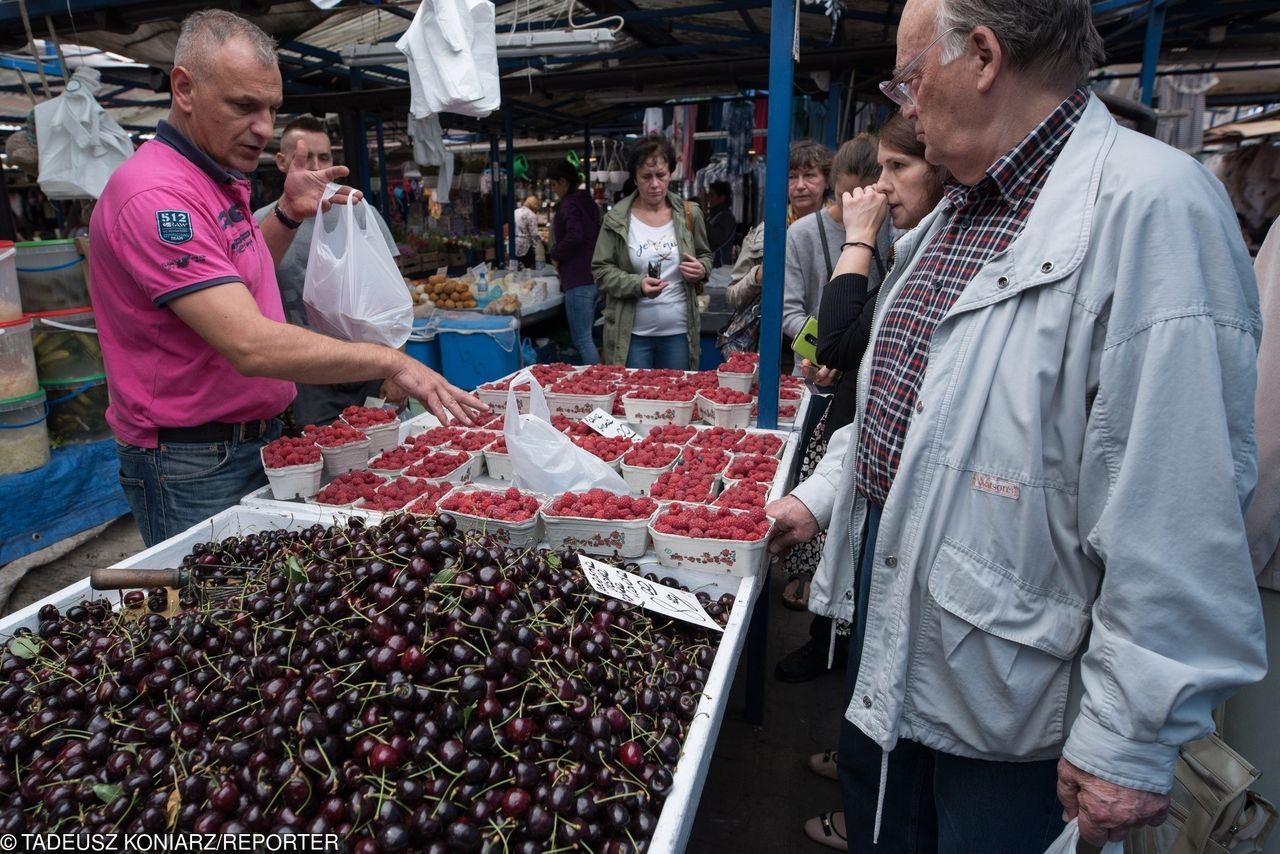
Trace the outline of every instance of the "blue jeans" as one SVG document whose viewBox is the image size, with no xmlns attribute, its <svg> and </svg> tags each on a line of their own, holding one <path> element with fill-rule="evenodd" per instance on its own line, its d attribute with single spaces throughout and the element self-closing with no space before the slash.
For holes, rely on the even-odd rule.
<svg viewBox="0 0 1280 854">
<path fill-rule="evenodd" d="M 281 423 L 273 420 L 265 435 L 249 442 L 234 441 L 192 444 L 167 443 L 150 450 L 116 441 L 116 449 L 120 467 L 119 480 L 144 542 L 148 547 L 169 538 L 238 503 L 243 496 L 267 483 L 259 450 L 281 434 Z"/>
<path fill-rule="evenodd" d="M 893 854 L 1039 854 L 1062 832 L 1061 806 L 1056 797 L 1056 760 L 1015 763 L 965 758 L 937 751 L 912 741 L 900 740 L 889 755 L 879 842 L 873 843 L 882 749 L 855 725 L 842 718 L 838 754 L 839 776 L 849 852 L 889 852 Z M 881 509 L 868 504 L 867 525 L 856 580 L 856 612 L 845 683 L 844 709 L 853 697 L 865 634 L 871 570 Z"/>
<path fill-rule="evenodd" d="M 600 363 L 600 355 L 592 336 L 595 317 L 595 309 L 599 287 L 595 283 L 575 286 L 564 291 L 564 302 L 571 340 L 579 354 L 581 364 L 588 365 Z"/>
<path fill-rule="evenodd" d="M 654 368 L 687 370 L 689 366 L 689 351 L 687 334 L 681 333 L 676 335 L 656 336 L 632 335 L 630 341 L 626 364 L 627 368 Z"/>
</svg>

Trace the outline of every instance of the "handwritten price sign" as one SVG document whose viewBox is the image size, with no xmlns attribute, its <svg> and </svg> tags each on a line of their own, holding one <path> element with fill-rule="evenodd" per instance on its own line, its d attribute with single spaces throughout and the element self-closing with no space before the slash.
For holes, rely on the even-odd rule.
<svg viewBox="0 0 1280 854">
<path fill-rule="evenodd" d="M 632 429 L 601 409 L 597 408 L 582 419 L 586 425 L 607 438 L 621 437 L 634 438 L 637 434 Z"/>
<path fill-rule="evenodd" d="M 693 594 L 649 581 L 641 577 L 579 554 L 579 565 L 590 584 L 597 592 L 670 617 L 722 632 L 725 630 L 709 616 Z"/>
</svg>

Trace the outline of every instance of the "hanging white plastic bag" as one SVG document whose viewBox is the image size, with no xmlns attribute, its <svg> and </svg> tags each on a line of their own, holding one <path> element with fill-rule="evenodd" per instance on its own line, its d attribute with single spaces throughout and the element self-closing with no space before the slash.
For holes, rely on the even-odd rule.
<svg viewBox="0 0 1280 854">
<path fill-rule="evenodd" d="M 422 0 L 409 27 L 395 44 L 408 60 L 410 83 L 410 110 L 414 116 L 421 118 L 431 114 L 446 112 L 484 118 L 501 105 L 496 46 L 495 5 L 489 0 Z"/>
<path fill-rule="evenodd" d="M 34 111 L 39 162 L 39 184 L 45 195 L 50 199 L 99 198 L 112 173 L 133 154 L 134 148 L 126 131 L 107 114 L 93 96 L 100 86 L 100 73 L 92 67 L 83 67 L 76 70 L 62 95 L 37 105 Z"/>
<path fill-rule="evenodd" d="M 630 488 L 614 469 L 594 455 L 578 447 L 550 423 L 550 413 L 539 384 L 528 371 L 521 371 L 510 382 L 504 425 L 504 432 L 513 473 L 513 484 L 519 488 L 550 495 L 599 488 L 621 495 L 630 495 Z M 518 413 L 515 388 L 526 381 L 530 384 L 529 413 Z"/>
<path fill-rule="evenodd" d="M 318 331 L 343 340 L 382 344 L 396 349 L 404 344 L 412 330 L 413 316 L 412 298 L 366 201 L 362 200 L 358 205 L 336 204 L 324 215 L 318 207 L 304 284 L 303 300 L 310 325 Z M 324 192 L 322 203 L 341 187 L 331 183 Z"/>
<path fill-rule="evenodd" d="M 1078 827 L 1078 820 L 1073 818 L 1068 823 L 1063 832 L 1046 850 L 1043 854 L 1080 854 L 1081 849 L 1078 847 L 1081 839 Z M 1100 849 L 1100 854 L 1123 854 L 1124 846 L 1122 842 L 1114 841 L 1108 843 Z M 1097 850 L 1090 845 L 1086 850 L 1091 852 Z"/>
</svg>

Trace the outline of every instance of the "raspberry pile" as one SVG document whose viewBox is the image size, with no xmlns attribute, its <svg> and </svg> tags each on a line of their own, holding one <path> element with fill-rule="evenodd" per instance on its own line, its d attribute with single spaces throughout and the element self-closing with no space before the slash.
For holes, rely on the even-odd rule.
<svg viewBox="0 0 1280 854">
<path fill-rule="evenodd" d="M 338 420 L 330 425 L 316 429 L 308 434 L 315 444 L 323 448 L 335 448 L 369 440 L 365 433 Z"/>
<path fill-rule="evenodd" d="M 633 446 L 632 440 L 625 437 L 606 437 L 596 434 L 583 436 L 573 436 L 570 440 L 580 447 L 607 462 L 615 461 Z"/>
<path fill-rule="evenodd" d="M 781 377 L 779 382 L 781 389 L 791 389 L 798 390 L 802 388 L 804 384 L 803 378 L 795 375 L 786 375 Z"/>
<path fill-rule="evenodd" d="M 502 491 L 482 490 L 454 491 L 437 504 L 440 510 L 502 521 L 523 522 L 533 518 L 541 505 L 538 498 L 512 487 Z"/>
<path fill-rule="evenodd" d="M 780 403 L 778 407 L 778 420 L 794 420 L 797 412 L 797 406 Z M 751 412 L 752 417 L 758 415 L 758 406 L 753 404 Z"/>
<path fill-rule="evenodd" d="M 784 387 L 780 387 L 779 392 L 779 400 L 786 400 L 799 401 L 801 398 L 801 392 L 796 388 Z"/>
<path fill-rule="evenodd" d="M 776 474 L 779 460 L 775 457 L 759 455 L 743 455 L 735 458 L 725 473 L 726 478 L 736 480 L 749 480 L 761 482 L 771 482 Z"/>
<path fill-rule="evenodd" d="M 712 498 L 712 491 L 714 487 L 714 476 L 706 473 L 674 470 L 660 475 L 650 489 L 650 496 L 654 499 L 703 503 L 709 502 Z"/>
<path fill-rule="evenodd" d="M 656 384 L 675 381 L 682 381 L 686 379 L 686 372 L 676 369 L 633 369 L 628 374 L 629 379 L 635 384 Z"/>
<path fill-rule="evenodd" d="M 475 425 L 479 428 L 487 430 L 502 431 L 505 425 L 505 416 L 498 415 L 483 423 Z"/>
<path fill-rule="evenodd" d="M 730 461 L 730 456 L 726 451 L 715 448 L 698 448 L 689 445 L 683 450 L 681 460 L 673 471 L 708 475 L 712 476 L 722 473 Z"/>
<path fill-rule="evenodd" d="M 677 385 L 646 387 L 637 388 L 625 393 L 624 398 L 628 400 L 648 400 L 678 402 L 688 402 L 693 400 L 696 392 L 692 386 L 682 384 Z"/>
<path fill-rule="evenodd" d="M 505 436 L 501 436 L 484 449 L 491 453 L 505 454 L 509 453 Z"/>
<path fill-rule="evenodd" d="M 562 494 L 543 510 L 544 515 L 611 520 L 631 521 L 649 518 L 659 508 L 655 500 L 643 497 L 620 496 L 603 489 L 592 489 L 585 492 L 571 492 Z"/>
<path fill-rule="evenodd" d="M 589 366 L 577 374 L 578 377 L 586 379 L 611 381 L 615 381 L 628 375 L 628 369 L 622 366 L 614 365 L 600 365 L 598 364 Z"/>
<path fill-rule="evenodd" d="M 408 477 L 429 478 L 441 478 L 453 473 L 461 467 L 470 463 L 472 459 L 471 454 L 464 452 L 454 453 L 443 451 L 429 453 L 405 470 L 404 475 Z"/>
<path fill-rule="evenodd" d="M 754 373 L 758 365 L 758 354 L 752 353 L 732 353 L 727 361 L 717 366 L 717 371 L 721 373 L 750 374 Z"/>
<path fill-rule="evenodd" d="M 388 424 L 397 421 L 396 413 L 390 409 L 358 406 L 352 405 L 343 409 L 341 413 L 341 419 L 353 427 L 360 429 Z"/>
<path fill-rule="evenodd" d="M 372 497 L 363 500 L 355 505 L 359 509 L 366 509 L 386 511 L 400 509 L 410 502 L 427 493 L 432 486 L 429 482 L 406 478 L 399 478 L 378 488 Z"/>
<path fill-rule="evenodd" d="M 768 484 L 748 480 L 744 480 L 736 483 L 723 492 L 712 502 L 714 506 L 750 510 L 764 507 L 767 502 Z"/>
<path fill-rule="evenodd" d="M 436 515 L 438 502 L 454 488 L 454 484 L 447 482 L 441 483 L 426 483 L 426 490 L 420 498 L 406 509 L 410 513 L 426 515 Z"/>
<path fill-rule="evenodd" d="M 769 522 L 762 509 L 743 511 L 723 507 L 713 508 L 698 506 L 673 506 L 658 516 L 653 527 L 659 532 L 687 537 L 747 541 L 761 540 L 769 531 Z"/>
<path fill-rule="evenodd" d="M 402 445 L 382 453 L 370 460 L 368 468 L 377 470 L 400 471 L 416 462 L 429 452 L 429 446 Z"/>
<path fill-rule="evenodd" d="M 708 371 L 690 375 L 686 378 L 686 382 L 700 389 L 706 389 L 718 387 L 718 380 L 716 372 Z"/>
<path fill-rule="evenodd" d="M 635 467 L 660 469 L 665 467 L 675 460 L 681 451 L 678 446 L 644 442 L 638 445 L 624 455 L 622 459 L 622 464 Z"/>
<path fill-rule="evenodd" d="M 367 471 L 354 471 L 340 475 L 323 488 L 315 499 L 317 503 L 333 505 L 348 505 L 358 500 L 371 498 L 379 487 L 387 483 L 387 478 Z"/>
<path fill-rule="evenodd" d="M 264 447 L 262 452 L 265 468 L 270 469 L 278 469 L 296 465 L 311 464 L 320 461 L 321 455 L 319 447 L 315 445 L 313 439 L 308 437 L 283 437 L 273 441 Z"/>
<path fill-rule="evenodd" d="M 587 396 L 604 396 L 612 393 L 614 389 L 612 385 L 605 382 L 586 379 L 570 378 L 561 380 L 547 388 L 550 393 Z"/>
<path fill-rule="evenodd" d="M 746 429 L 738 428 L 711 427 L 697 432 L 695 436 L 688 443 L 691 447 L 710 448 L 727 450 L 735 445 L 748 435 Z"/>
<path fill-rule="evenodd" d="M 556 429 L 570 435 L 582 436 L 595 435 L 595 431 L 585 423 L 577 419 L 573 419 L 561 414 L 555 414 L 551 416 L 551 423 Z"/>
<path fill-rule="evenodd" d="M 783 440 L 778 436 L 766 433 L 753 433 L 747 435 L 730 448 L 731 452 L 738 454 L 755 454 L 769 456 L 776 455 L 783 445 Z"/>
<path fill-rule="evenodd" d="M 653 443 L 684 445 L 698 433 L 697 429 L 691 426 L 663 425 L 652 428 L 643 440 L 642 444 Z"/>
<path fill-rule="evenodd" d="M 545 387 L 563 379 L 565 375 L 573 372 L 573 367 L 564 363 L 552 363 L 550 364 L 536 364 L 529 369 L 531 374 L 541 385 Z M 522 383 L 517 389 L 529 387 L 527 383 Z"/>
<path fill-rule="evenodd" d="M 750 404 L 755 400 L 751 394 L 723 387 L 701 389 L 699 393 L 703 398 L 710 402 L 722 405 L 743 405 Z"/>
<path fill-rule="evenodd" d="M 452 439 L 446 444 L 448 448 L 467 451 L 479 451 L 497 439 L 500 434 L 493 432 L 481 430 L 466 430 L 459 436 Z"/>
<path fill-rule="evenodd" d="M 407 443 L 417 446 L 438 447 L 443 447 L 453 440 L 463 435 L 464 432 L 462 428 L 447 426 L 437 426 L 407 439 Z"/>
</svg>

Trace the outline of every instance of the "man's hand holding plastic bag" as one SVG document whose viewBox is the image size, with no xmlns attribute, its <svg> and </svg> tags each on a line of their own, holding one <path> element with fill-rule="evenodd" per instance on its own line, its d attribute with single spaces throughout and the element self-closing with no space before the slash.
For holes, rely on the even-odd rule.
<svg viewBox="0 0 1280 854">
<path fill-rule="evenodd" d="M 1076 818 L 1072 818 L 1069 822 L 1063 832 L 1049 847 L 1043 854 L 1100 854 L 1123 854 L 1124 849 L 1123 842 L 1108 842 L 1101 847 L 1082 841 Z"/>
<path fill-rule="evenodd" d="M 575 445 L 550 423 L 550 413 L 539 384 L 528 371 L 521 371 L 511 380 L 504 422 L 504 431 L 513 472 L 513 482 L 516 487 L 550 495 L 600 488 L 621 495 L 630 495 L 630 488 L 618 473 L 604 461 Z M 530 383 L 530 404 L 528 414 L 518 414 L 515 388 L 525 382 Z"/>
</svg>

